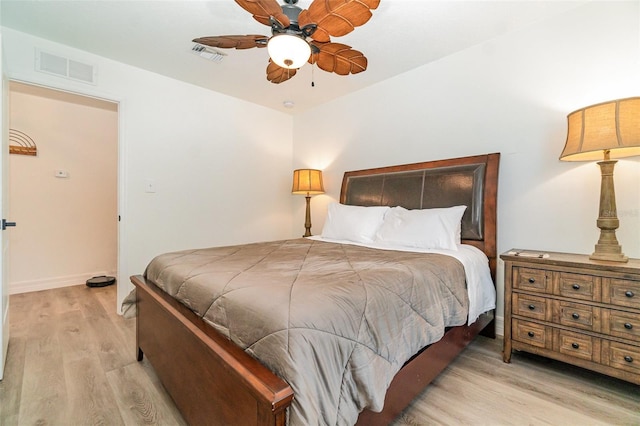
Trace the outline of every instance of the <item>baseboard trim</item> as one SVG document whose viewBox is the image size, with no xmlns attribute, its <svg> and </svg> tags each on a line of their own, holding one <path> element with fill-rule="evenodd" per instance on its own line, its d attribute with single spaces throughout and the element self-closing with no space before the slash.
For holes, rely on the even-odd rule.
<svg viewBox="0 0 640 426">
<path fill-rule="evenodd" d="M 497 317 L 495 318 L 496 324 L 496 335 L 503 336 L 504 336 L 504 317 Z"/>
<path fill-rule="evenodd" d="M 24 281 L 9 283 L 9 294 L 16 294 L 53 289 L 77 285 L 86 284 L 86 280 L 95 276 L 105 275 L 112 276 L 116 276 L 116 271 L 99 271 L 58 277 L 46 278 L 35 280 Z"/>
</svg>

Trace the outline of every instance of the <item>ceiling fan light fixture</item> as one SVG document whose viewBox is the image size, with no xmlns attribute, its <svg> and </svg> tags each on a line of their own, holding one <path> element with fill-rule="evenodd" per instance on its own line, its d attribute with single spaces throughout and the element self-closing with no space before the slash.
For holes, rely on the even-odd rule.
<svg viewBox="0 0 640 426">
<path fill-rule="evenodd" d="M 281 67 L 289 69 L 297 69 L 303 66 L 307 61 L 311 54 L 311 48 L 308 42 L 304 39 L 296 35 L 288 34 L 279 34 L 270 38 L 267 45 L 267 50 L 272 61 Z"/>
</svg>

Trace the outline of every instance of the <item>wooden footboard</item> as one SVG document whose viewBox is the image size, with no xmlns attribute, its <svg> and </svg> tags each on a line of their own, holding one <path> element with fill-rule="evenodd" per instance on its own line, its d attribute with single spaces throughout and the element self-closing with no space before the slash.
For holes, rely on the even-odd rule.
<svg viewBox="0 0 640 426">
<path fill-rule="evenodd" d="M 134 276 L 130 278 L 136 287 L 137 299 L 137 337 L 138 361 L 145 354 L 165 387 L 188 423 L 194 425 L 286 425 L 286 409 L 293 399 L 293 392 L 287 383 L 276 376 L 259 362 L 214 330 L 195 314 L 178 302 L 167 297 L 153 285 L 148 285 L 142 276 Z"/>
<path fill-rule="evenodd" d="M 256 360 L 213 329 L 191 311 L 152 285 L 147 284 L 143 276 L 131 276 L 137 290 L 137 337 L 138 361 L 145 354 L 184 417 L 191 425 L 284 425 L 286 421 L 286 409 L 292 402 L 294 395 L 289 385 Z M 406 364 L 395 377 L 388 390 L 383 411 L 376 413 L 366 410 L 360 414 L 357 425 L 387 425 L 400 414 L 405 407 L 484 329 L 493 326 L 493 313 L 483 314 L 473 325 L 450 328 L 440 341 L 428 347 Z"/>
</svg>

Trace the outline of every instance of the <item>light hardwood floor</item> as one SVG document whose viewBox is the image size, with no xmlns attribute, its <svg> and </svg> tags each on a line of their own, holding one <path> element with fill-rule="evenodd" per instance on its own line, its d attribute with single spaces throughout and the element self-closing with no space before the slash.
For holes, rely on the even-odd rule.
<svg viewBox="0 0 640 426">
<path fill-rule="evenodd" d="M 181 425 L 185 424 L 148 363 L 135 361 L 135 320 L 126 320 L 115 313 L 115 287 L 91 288 L 83 285 L 59 289 L 10 296 L 11 339 L 4 380 L 0 384 L 0 425 Z M 514 354 L 511 365 L 501 362 L 501 340 L 479 338 L 394 422 L 395 426 L 422 425 L 581 425 L 614 424 L 640 425 L 640 387 L 560 363 L 524 354 Z"/>
</svg>

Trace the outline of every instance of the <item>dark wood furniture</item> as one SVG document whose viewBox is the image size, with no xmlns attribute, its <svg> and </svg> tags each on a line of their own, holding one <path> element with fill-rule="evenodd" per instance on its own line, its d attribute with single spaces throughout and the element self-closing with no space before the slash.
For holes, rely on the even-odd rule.
<svg viewBox="0 0 640 426">
<path fill-rule="evenodd" d="M 626 263 L 590 260 L 588 255 L 557 253 L 548 253 L 549 258 L 525 257 L 506 253 L 501 256 L 505 263 L 505 314 L 504 361 L 510 362 L 512 350 L 525 351 L 562 361 L 635 383 L 640 385 L 640 259 L 631 259 Z"/>
<path fill-rule="evenodd" d="M 140 276 L 132 276 L 131 280 L 137 288 L 137 339 L 138 361 L 145 354 L 184 417 L 190 424 L 259 425 L 285 425 L 286 411 L 294 396 L 290 387 L 265 367 L 206 324 L 192 312 Z M 467 205 L 462 227 L 462 242 L 481 248 L 490 260 L 491 273 L 495 279 L 496 256 L 496 209 L 499 154 L 484 155 L 350 172 L 345 173 L 341 195 L 341 203 L 364 205 L 399 205 L 410 208 L 445 207 L 463 204 Z M 450 328 L 440 341 L 424 349 L 410 360 L 394 378 L 386 395 L 384 409 L 380 414 L 367 411 L 360 414 L 358 424 L 385 425 L 394 419 L 472 340 L 479 332 L 495 337 L 494 312 L 487 312 L 472 324 Z"/>
</svg>

